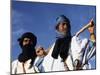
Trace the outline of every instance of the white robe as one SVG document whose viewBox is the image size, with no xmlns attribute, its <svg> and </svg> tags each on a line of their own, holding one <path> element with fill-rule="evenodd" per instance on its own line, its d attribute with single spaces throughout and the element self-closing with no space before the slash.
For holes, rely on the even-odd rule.
<svg viewBox="0 0 100 75">
<path fill-rule="evenodd" d="M 24 70 L 22 64 L 22 63 L 17 60 L 14 60 L 12 63 L 12 74 L 21 74 L 34 73 L 39 72 L 37 67 L 33 65 L 32 68 L 29 68 L 31 60 L 30 58 L 29 60 L 24 63 Z M 25 73 L 24 71 L 25 69 Z"/>
<path fill-rule="evenodd" d="M 87 43 L 88 45 L 88 39 L 84 39 L 80 40 L 77 36 L 74 36 L 71 41 L 71 54 L 74 62 L 76 59 L 77 59 L 81 61 L 82 61 L 84 51 L 86 48 Z"/>
<path fill-rule="evenodd" d="M 65 70 L 64 65 L 64 64 L 65 63 L 61 62 L 61 58 L 59 56 L 58 59 L 53 59 L 51 55 L 52 52 L 55 44 L 54 43 L 48 54 L 44 59 L 43 64 L 43 65 L 45 72 L 58 71 L 64 71 Z"/>
<path fill-rule="evenodd" d="M 84 48 L 86 45 L 88 41 L 87 39 L 80 40 L 78 37 L 74 36 L 73 36 L 71 41 L 71 45 L 69 53 L 70 51 L 70 53 L 66 61 L 66 62 L 68 66 L 69 70 L 74 70 L 73 63 L 74 60 L 75 62 L 76 59 L 80 59 L 78 60 L 82 61 L 83 53 L 85 49 Z M 55 44 L 54 43 L 50 50 L 47 56 L 44 58 L 43 65 L 45 72 L 58 71 L 65 71 L 66 69 L 64 68 L 64 64 L 65 63 L 61 62 L 61 59 L 59 55 L 58 58 L 58 59 L 51 58 L 53 57 L 51 55 Z M 73 59 L 73 61 L 71 60 Z"/>
</svg>

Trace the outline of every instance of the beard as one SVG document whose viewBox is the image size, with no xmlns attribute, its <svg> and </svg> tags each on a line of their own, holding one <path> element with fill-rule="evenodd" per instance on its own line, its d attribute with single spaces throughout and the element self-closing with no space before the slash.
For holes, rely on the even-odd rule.
<svg viewBox="0 0 100 75">
<path fill-rule="evenodd" d="M 32 61 L 33 63 L 36 57 L 36 54 L 34 46 L 33 46 L 29 44 L 22 47 L 22 53 L 18 56 L 18 60 L 21 62 L 24 62 L 24 64 L 27 60 L 32 59 Z"/>
<path fill-rule="evenodd" d="M 27 56 L 29 56 L 33 54 L 33 49 L 35 49 L 31 46 L 33 45 L 26 45 L 22 47 L 22 53 L 26 55 Z"/>
</svg>

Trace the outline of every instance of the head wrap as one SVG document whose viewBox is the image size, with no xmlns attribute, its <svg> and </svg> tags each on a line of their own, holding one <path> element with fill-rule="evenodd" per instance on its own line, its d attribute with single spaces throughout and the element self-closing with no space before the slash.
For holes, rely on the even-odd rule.
<svg viewBox="0 0 100 75">
<path fill-rule="evenodd" d="M 59 15 L 61 16 L 57 17 L 56 22 L 56 28 L 55 26 L 56 30 L 58 30 L 59 24 L 62 23 L 67 23 L 68 28 L 70 28 L 70 23 L 69 19 L 65 16 L 63 15 Z"/>
</svg>

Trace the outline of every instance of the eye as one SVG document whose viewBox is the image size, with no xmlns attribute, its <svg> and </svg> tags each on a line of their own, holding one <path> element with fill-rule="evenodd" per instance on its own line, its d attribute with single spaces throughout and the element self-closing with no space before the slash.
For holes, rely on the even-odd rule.
<svg viewBox="0 0 100 75">
<path fill-rule="evenodd" d="M 29 40 L 25 40 L 22 42 L 27 42 Z"/>
<path fill-rule="evenodd" d="M 30 41 L 30 39 L 25 39 L 24 42 L 26 42 Z"/>
<path fill-rule="evenodd" d="M 62 25 L 65 25 L 67 23 L 62 23 Z"/>
<path fill-rule="evenodd" d="M 37 51 L 38 54 L 40 51 Z"/>
</svg>

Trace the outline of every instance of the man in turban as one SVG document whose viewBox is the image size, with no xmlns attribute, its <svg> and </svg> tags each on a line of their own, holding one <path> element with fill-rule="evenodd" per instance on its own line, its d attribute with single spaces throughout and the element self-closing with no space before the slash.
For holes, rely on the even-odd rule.
<svg viewBox="0 0 100 75">
<path fill-rule="evenodd" d="M 33 73 L 38 71 L 36 67 L 34 65 L 35 60 L 37 56 L 36 53 L 35 47 L 37 42 L 37 38 L 34 34 L 30 32 L 27 32 L 23 34 L 18 40 L 20 46 L 22 50 L 21 54 L 19 54 L 18 59 L 18 60 L 13 61 L 12 66 L 12 74 L 29 73 Z"/>
</svg>

